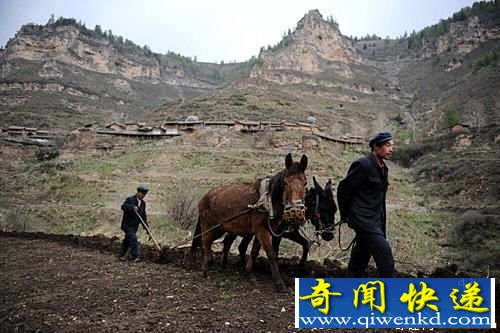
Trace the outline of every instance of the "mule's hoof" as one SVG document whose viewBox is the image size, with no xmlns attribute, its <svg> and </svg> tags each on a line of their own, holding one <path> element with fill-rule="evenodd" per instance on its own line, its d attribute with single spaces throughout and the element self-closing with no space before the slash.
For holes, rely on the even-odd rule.
<svg viewBox="0 0 500 333">
<path fill-rule="evenodd" d="M 276 290 L 276 291 L 280 293 L 285 291 L 285 286 L 283 282 L 277 284 L 275 284 Z"/>
<path fill-rule="evenodd" d="M 245 278 L 250 282 L 256 282 L 256 278 L 253 272 L 246 272 L 245 274 Z"/>
<path fill-rule="evenodd" d="M 291 278 L 284 278 L 283 280 L 286 287 L 290 287 L 294 286 L 295 280 Z"/>
</svg>

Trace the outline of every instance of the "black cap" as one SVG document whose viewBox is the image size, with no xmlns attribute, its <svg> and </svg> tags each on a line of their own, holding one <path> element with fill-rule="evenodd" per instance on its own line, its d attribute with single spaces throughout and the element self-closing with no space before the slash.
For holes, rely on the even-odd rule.
<svg viewBox="0 0 500 333">
<path fill-rule="evenodd" d="M 375 144 L 377 144 L 382 143 L 393 139 L 393 137 L 391 133 L 389 132 L 381 132 L 376 134 L 370 139 L 369 144 L 369 145 L 372 149 Z"/>
<path fill-rule="evenodd" d="M 148 187 L 144 185 L 140 185 L 137 189 L 137 191 L 142 193 L 147 194 L 149 190 L 149 188 Z"/>
</svg>

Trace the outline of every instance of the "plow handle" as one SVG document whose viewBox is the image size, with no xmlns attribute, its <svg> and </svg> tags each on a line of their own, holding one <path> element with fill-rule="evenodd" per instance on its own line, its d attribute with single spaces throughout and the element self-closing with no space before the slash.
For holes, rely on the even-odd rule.
<svg viewBox="0 0 500 333">
<path fill-rule="evenodd" d="M 144 221 L 140 215 L 136 212 L 136 214 L 139 218 L 143 227 L 145 228 L 148 234 L 151 238 L 158 249 L 160 251 L 161 251 L 161 247 L 160 246 L 153 236 L 151 232 L 151 231 L 148 226 Z"/>
</svg>

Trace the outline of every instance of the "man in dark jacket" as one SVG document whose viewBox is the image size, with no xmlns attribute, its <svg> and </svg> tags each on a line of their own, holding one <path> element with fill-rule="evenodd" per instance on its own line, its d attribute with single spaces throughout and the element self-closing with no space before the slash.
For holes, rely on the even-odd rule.
<svg viewBox="0 0 500 333">
<path fill-rule="evenodd" d="M 394 144 L 392 134 L 388 132 L 382 132 L 373 136 L 369 142 L 371 153 L 352 163 L 345 178 L 339 183 L 337 195 L 341 217 L 356 233 L 354 245 L 351 251 L 351 256 L 348 267 L 347 277 L 362 277 L 372 255 L 375 261 L 380 277 L 394 277 L 394 261 L 391 248 L 386 239 L 386 194 L 388 186 L 388 169 L 384 161 L 392 156 Z"/>
<path fill-rule="evenodd" d="M 125 256 L 129 247 L 131 250 L 132 260 L 136 262 L 140 261 L 140 257 L 139 246 L 137 236 L 136 234 L 141 220 L 147 225 L 146 203 L 144 199 L 150 189 L 142 185 L 137 188 L 136 194 L 126 198 L 125 202 L 122 204 L 121 209 L 124 211 L 121 225 L 121 229 L 124 231 L 125 235 L 119 255 L 119 260 L 126 260 Z"/>
</svg>

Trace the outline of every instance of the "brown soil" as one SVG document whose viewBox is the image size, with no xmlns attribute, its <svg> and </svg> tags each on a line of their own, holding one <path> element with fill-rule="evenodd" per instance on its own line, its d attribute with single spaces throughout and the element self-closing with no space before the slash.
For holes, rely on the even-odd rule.
<svg viewBox="0 0 500 333">
<path fill-rule="evenodd" d="M 21 234 L 1 233 L 0 240 L 3 250 L 0 254 L 0 293 L 2 305 L 0 311 L 0 332 L 40 331 L 45 332 L 115 332 L 122 331 L 139 332 L 174 331 L 178 332 L 193 331 L 199 332 L 228 331 L 280 331 L 293 330 L 294 318 L 293 286 L 283 293 L 276 293 L 268 273 L 257 273 L 251 281 L 241 275 L 233 257 L 225 271 L 216 270 L 221 266 L 219 257 L 207 279 L 203 278 L 198 259 L 186 261 L 185 250 L 171 251 L 165 250 L 160 257 L 153 248 L 142 246 L 142 262 L 136 263 L 118 261 L 116 256 L 121 241 L 98 236 L 83 237 L 25 233 Z M 256 269 L 263 269 L 262 261 Z"/>
<path fill-rule="evenodd" d="M 345 276 L 334 262 L 325 262 L 324 266 L 311 261 L 300 269 L 296 259 L 280 259 L 280 269 L 285 280 L 289 286 L 285 292 L 277 293 L 272 283 L 266 260 L 258 258 L 255 276 L 250 279 L 241 274 L 236 257 L 232 257 L 226 270 L 220 270 L 220 253 L 207 279 L 201 273 L 199 258 L 192 259 L 187 255 L 188 249 L 163 249 L 161 254 L 147 246 L 142 246 L 142 262 L 136 263 L 119 261 L 116 256 L 120 245 L 120 239 L 101 236 L 85 237 L 36 233 L 14 233 L 0 232 L 0 300 L 0 332 L 212 332 L 221 331 L 258 332 L 275 332 L 294 331 L 294 300 L 293 277 L 308 277 Z M 445 271 L 444 275 L 453 276 L 453 273 Z"/>
</svg>

